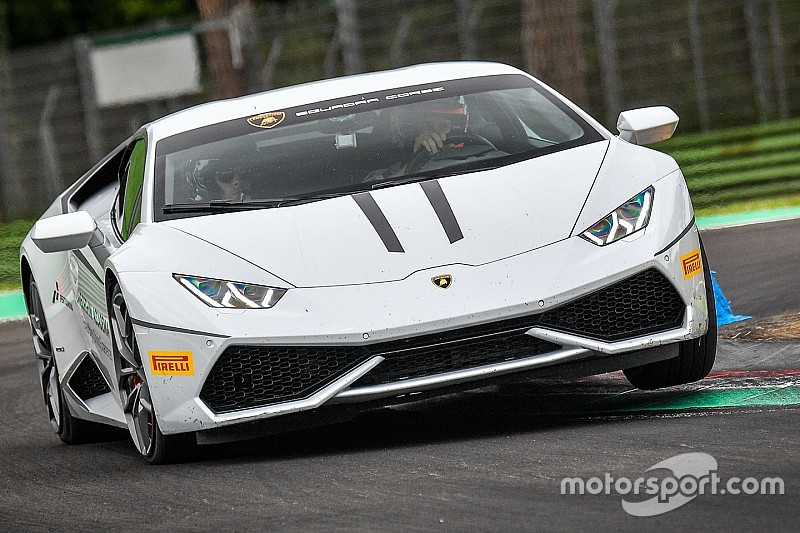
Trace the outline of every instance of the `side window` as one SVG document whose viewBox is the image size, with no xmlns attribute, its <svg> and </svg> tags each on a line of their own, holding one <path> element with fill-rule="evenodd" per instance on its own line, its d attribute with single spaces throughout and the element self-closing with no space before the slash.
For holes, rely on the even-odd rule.
<svg viewBox="0 0 800 533">
<path fill-rule="evenodd" d="M 114 154 L 110 155 L 109 159 L 92 174 L 88 179 L 77 188 L 69 199 L 70 205 L 73 210 L 84 210 L 87 203 L 94 204 L 96 197 L 110 185 L 116 186 L 120 183 L 118 174 L 121 162 L 125 154 L 125 150 L 119 150 Z M 108 203 L 103 204 L 107 213 L 116 193 L 115 189 L 114 194 Z"/>
<path fill-rule="evenodd" d="M 120 174 L 120 193 L 118 209 L 119 223 L 119 229 L 122 239 L 126 240 L 141 219 L 141 208 L 145 167 L 146 145 L 145 139 L 137 139 L 130 149 L 130 156 Z"/>
</svg>

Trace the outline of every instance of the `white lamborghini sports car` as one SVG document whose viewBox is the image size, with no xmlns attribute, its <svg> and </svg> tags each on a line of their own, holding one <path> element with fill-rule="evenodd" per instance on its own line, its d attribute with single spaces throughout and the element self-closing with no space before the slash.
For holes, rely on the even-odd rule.
<svg viewBox="0 0 800 533">
<path fill-rule="evenodd" d="M 587 375 L 622 369 L 634 387 L 653 389 L 702 379 L 710 371 L 716 352 L 715 310 L 709 275 L 684 177 L 671 156 L 639 146 L 671 137 L 679 118 L 665 106 L 622 112 L 616 136 L 562 96 L 524 72 L 501 64 L 459 62 L 432 64 L 311 83 L 193 107 L 145 125 L 59 196 L 35 225 L 21 247 L 21 272 L 45 403 L 53 428 L 64 442 L 80 442 L 104 424 L 128 429 L 139 452 L 153 463 L 183 459 L 191 447 L 344 419 L 363 409 L 540 375 Z"/>
</svg>

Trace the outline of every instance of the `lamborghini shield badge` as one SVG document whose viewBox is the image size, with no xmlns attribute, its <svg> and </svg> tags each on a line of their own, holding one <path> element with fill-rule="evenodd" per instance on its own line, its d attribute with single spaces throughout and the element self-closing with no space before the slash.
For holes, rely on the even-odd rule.
<svg viewBox="0 0 800 533">
<path fill-rule="evenodd" d="M 272 128 L 278 125 L 285 119 L 285 112 L 270 112 L 268 113 L 264 113 L 248 118 L 247 121 L 250 125 L 261 128 Z"/>
<path fill-rule="evenodd" d="M 440 288 L 445 289 L 449 288 L 453 280 L 452 276 L 448 274 L 443 274 L 445 275 L 441 275 L 433 277 L 432 281 L 434 285 Z"/>
</svg>

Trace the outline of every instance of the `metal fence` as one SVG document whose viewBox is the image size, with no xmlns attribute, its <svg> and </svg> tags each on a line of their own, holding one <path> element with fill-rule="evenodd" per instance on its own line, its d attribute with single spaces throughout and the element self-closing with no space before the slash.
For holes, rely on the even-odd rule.
<svg viewBox="0 0 800 533">
<path fill-rule="evenodd" d="M 573 87 L 556 86 L 565 96 L 577 98 L 584 107 L 611 128 L 622 109 L 659 104 L 670 105 L 681 117 L 681 133 L 799 117 L 800 109 L 800 2 L 789 0 L 578 0 L 579 42 L 583 59 L 577 66 L 588 88 L 584 97 L 573 94 Z M 253 12 L 238 13 L 222 26 L 229 28 L 236 50 L 247 54 L 249 92 L 351 73 L 389 68 L 430 61 L 470 59 L 499 61 L 525 68 L 522 15 L 525 0 L 338 0 L 322 3 L 268 4 Z M 206 75 L 203 94 L 100 109 L 94 100 L 88 55 L 93 40 L 83 36 L 68 42 L 11 52 L 0 64 L 0 220 L 39 214 L 59 191 L 79 177 L 97 159 L 132 133 L 140 124 L 212 97 L 216 89 Z"/>
</svg>

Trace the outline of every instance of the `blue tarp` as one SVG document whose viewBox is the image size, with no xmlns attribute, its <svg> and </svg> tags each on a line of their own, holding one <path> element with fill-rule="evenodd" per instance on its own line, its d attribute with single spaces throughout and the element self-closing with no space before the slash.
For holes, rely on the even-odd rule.
<svg viewBox="0 0 800 533">
<path fill-rule="evenodd" d="M 717 321 L 717 325 L 720 326 L 726 325 L 731 323 L 748 319 L 753 317 L 745 315 L 737 315 L 732 312 L 730 302 L 725 296 L 715 277 L 715 271 L 711 270 L 711 277 L 712 283 L 716 306 Z"/>
</svg>

